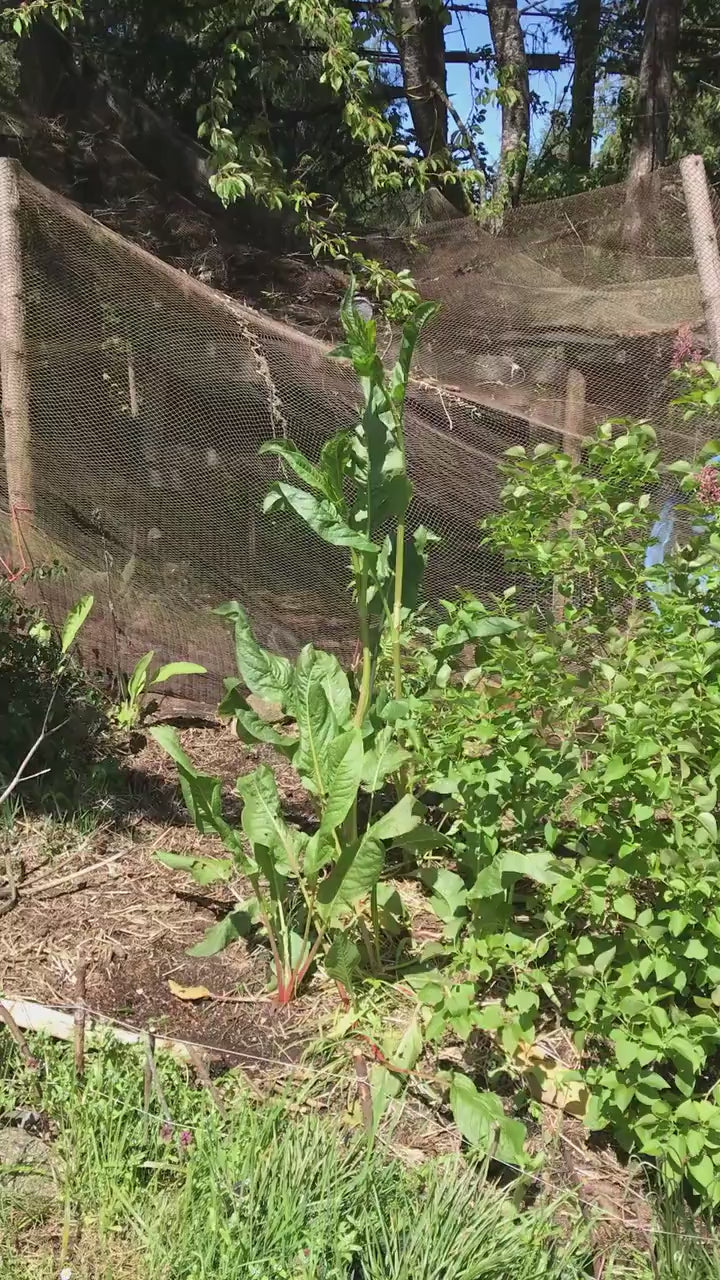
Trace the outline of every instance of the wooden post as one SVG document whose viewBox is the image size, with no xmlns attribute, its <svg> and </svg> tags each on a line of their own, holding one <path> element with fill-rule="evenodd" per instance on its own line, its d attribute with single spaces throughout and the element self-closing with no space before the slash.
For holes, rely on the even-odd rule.
<svg viewBox="0 0 720 1280">
<path fill-rule="evenodd" d="M 3 156 L 0 160 L 0 360 L 5 462 L 9 508 L 13 531 L 14 552 L 20 563 L 24 563 L 23 549 L 29 545 L 25 531 L 35 522 L 35 503 L 30 412 L 30 386 L 27 361 L 18 175 L 19 162 Z"/>
<path fill-rule="evenodd" d="M 701 295 L 712 359 L 720 363 L 720 256 L 704 162 L 701 156 L 691 155 L 680 160 L 680 169 L 696 266 L 700 282 Z"/>
</svg>

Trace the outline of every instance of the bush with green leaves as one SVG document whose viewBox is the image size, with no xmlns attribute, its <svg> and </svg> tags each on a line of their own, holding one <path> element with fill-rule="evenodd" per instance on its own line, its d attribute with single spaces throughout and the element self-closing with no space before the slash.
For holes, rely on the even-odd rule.
<svg viewBox="0 0 720 1280">
<path fill-rule="evenodd" d="M 643 565 L 656 517 L 653 506 L 663 470 L 651 428 L 644 424 L 606 424 L 577 462 L 547 446 L 509 451 L 501 511 L 485 523 L 485 539 L 538 584 L 538 606 L 523 613 L 509 590 L 491 609 L 469 596 L 451 605 L 419 667 L 425 680 L 404 710 L 414 725 L 418 774 L 442 811 L 441 825 L 453 842 L 453 858 L 427 858 L 421 873 L 445 932 L 444 958 L 414 980 L 425 1012 L 426 1036 L 490 1034 L 504 1063 L 560 1020 L 570 1025 L 581 1067 L 576 1076 L 590 1093 L 585 1122 L 593 1129 L 608 1129 L 627 1150 L 655 1158 L 671 1184 L 685 1181 L 714 1204 L 720 1203 L 720 866 L 717 817 L 720 768 L 720 535 L 716 489 L 708 477 L 708 462 L 720 449 L 714 441 L 694 465 L 680 461 L 668 469 L 679 489 L 677 517 L 690 534 L 657 568 Z M 470 645 L 475 665 L 462 667 Z"/>
<path fill-rule="evenodd" d="M 106 723 L 99 698 L 76 663 L 69 658 L 69 650 L 92 605 L 92 597 L 84 597 L 70 614 L 59 634 L 54 631 L 37 612 L 26 605 L 10 584 L 0 583 L 0 793 L 5 789 L 45 727 L 45 737 L 33 759 L 32 773 L 43 772 L 37 781 L 27 780 L 19 793 L 27 803 L 51 803 L 54 808 L 71 806 L 87 780 L 89 763 L 95 760 Z"/>
<path fill-rule="evenodd" d="M 404 326 L 396 364 L 387 374 L 377 352 L 375 323 L 354 310 L 350 289 L 341 312 L 346 342 L 334 354 L 351 362 L 360 382 L 362 406 L 355 432 L 338 432 L 326 442 L 316 463 L 307 459 L 289 439 L 267 443 L 261 452 L 277 456 L 281 477 L 293 472 L 301 484 L 279 478 L 266 498 L 265 511 L 289 511 L 321 540 L 348 553 L 349 587 L 357 607 L 360 677 L 344 671 L 336 656 L 306 644 L 295 661 L 263 649 L 254 637 L 243 605 L 234 601 L 216 610 L 233 626 L 239 676 L 229 679 L 220 714 L 231 719 L 242 741 L 267 743 L 292 762 L 315 812 L 314 830 L 302 830 L 285 818 L 273 769 L 264 764 L 237 782 L 243 802 L 241 831 L 223 817 L 220 780 L 197 772 L 171 729 L 161 726 L 151 732 L 178 764 L 185 801 L 200 831 L 219 834 L 232 860 L 160 855 L 168 866 L 187 869 L 202 884 L 245 876 L 253 895 L 210 931 L 195 953 L 212 954 L 254 924 L 262 928 L 272 953 L 277 1001 L 289 1002 L 320 953 L 326 970 L 349 992 L 363 956 L 376 973 L 381 967 L 381 915 L 386 902 L 381 883 L 388 848 L 422 838 L 422 812 L 399 776 L 409 754 L 385 713 L 391 697 L 375 681 L 382 632 L 389 636 L 395 696 L 402 692 L 401 631 L 406 612 L 416 606 L 420 581 L 432 535 L 422 526 L 409 535 L 404 524 L 413 488 L 407 474 L 403 414 L 412 354 L 421 328 L 436 308 L 422 303 Z M 246 701 L 246 692 L 279 706 L 285 722 L 281 729 L 262 720 Z M 398 779 L 396 802 L 388 807 L 383 789 L 392 776 Z"/>
</svg>

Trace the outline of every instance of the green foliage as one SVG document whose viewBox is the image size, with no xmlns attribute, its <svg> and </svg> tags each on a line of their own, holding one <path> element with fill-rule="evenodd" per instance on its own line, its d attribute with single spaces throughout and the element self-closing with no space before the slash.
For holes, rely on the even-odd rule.
<svg viewBox="0 0 720 1280">
<path fill-rule="evenodd" d="M 71 805 L 87 779 L 88 766 L 96 758 L 105 724 L 99 700 L 68 653 L 92 607 L 92 596 L 87 596 L 70 612 L 59 634 L 22 602 L 9 585 L 3 583 L 0 587 L 0 793 L 4 790 L 41 734 L 46 734 L 26 773 L 42 774 L 42 783 L 28 778 L 19 793 L 24 801 L 31 804 L 50 802 L 54 807 Z"/>
<path fill-rule="evenodd" d="M 546 446 L 509 452 L 502 511 L 485 522 L 485 538 L 546 589 L 544 605 L 521 614 L 509 591 L 492 611 L 471 598 L 452 605 L 424 660 L 427 686 L 414 700 L 421 773 L 429 791 L 436 793 L 455 845 L 452 871 L 431 858 L 423 873 L 447 940 L 447 966 L 420 979 L 419 998 L 427 1012 L 426 1034 L 437 1038 L 448 1028 L 465 1039 L 477 1029 L 491 1035 L 510 1069 L 519 1071 L 516 1055 L 560 1015 L 570 1023 L 591 1098 L 586 1119 L 591 1128 L 608 1128 L 626 1149 L 656 1158 L 671 1185 L 687 1179 L 699 1195 L 720 1204 L 720 1102 L 713 1065 L 720 1041 L 720 864 L 718 860 L 717 780 L 720 775 L 720 636 L 714 625 L 720 570 L 720 536 L 708 514 L 703 462 L 674 464 L 691 536 L 659 569 L 644 568 L 659 464 L 653 433 L 645 423 L 601 427 L 580 464 Z M 459 663 L 469 639 L 475 653 L 471 668 Z M 499 636 L 494 612 L 516 625 Z"/>
<path fill-rule="evenodd" d="M 311 835 L 285 819 L 273 770 L 263 764 L 236 783 L 243 802 L 242 832 L 227 823 L 222 812 L 220 780 L 197 772 L 170 729 L 160 726 L 151 732 L 178 764 L 185 801 L 199 830 L 218 834 L 254 893 L 249 913 L 264 929 L 272 952 L 277 1000 L 290 1001 L 322 948 L 328 951 L 329 969 L 349 992 L 361 957 L 356 933 L 373 968 L 380 966 L 380 916 L 378 890 L 389 849 L 421 827 L 421 810 L 407 791 L 388 808 L 381 788 L 408 756 L 393 727 L 382 720 L 384 696 L 375 698 L 375 676 L 383 628 L 391 635 L 396 689 L 401 685 L 400 631 L 408 608 L 415 605 L 430 536 L 420 528 L 406 546 L 405 517 L 412 492 L 406 469 L 403 410 L 412 354 L 421 327 L 435 311 L 433 306 L 420 305 L 404 327 L 397 362 L 387 375 L 377 353 L 375 324 L 354 311 L 350 290 L 341 311 L 346 343 L 333 354 L 351 361 L 359 379 L 364 403 L 355 432 L 335 434 L 323 447 L 318 461 L 310 462 L 291 441 L 272 441 L 261 450 L 278 456 L 304 487 L 278 480 L 266 498 L 265 511 L 288 510 L 321 539 L 348 552 L 350 589 L 356 602 L 363 673 L 357 686 L 332 654 L 305 645 L 294 663 L 259 646 L 245 611 L 237 601 L 217 610 L 233 627 L 239 677 L 229 679 L 219 713 L 231 719 L 242 741 L 270 743 L 291 761 L 313 805 L 318 825 Z M 185 866 L 201 884 L 229 878 L 226 865 L 213 859 L 185 859 L 164 855 L 167 866 Z M 285 720 L 280 729 L 266 723 L 248 706 L 245 691 L 277 705 Z M 238 936 L 235 909 L 232 925 L 215 926 L 203 945 L 205 955 Z M 363 789 L 371 795 L 360 822 L 357 799 Z M 370 939 L 362 914 L 369 902 L 374 937 Z"/>
<path fill-rule="evenodd" d="M 151 649 L 138 661 L 127 683 L 125 695 L 110 709 L 110 716 L 121 729 L 134 729 L 148 713 L 152 705 L 146 702 L 146 696 L 149 691 L 179 676 L 207 674 L 206 668 L 196 663 L 184 661 L 176 661 L 161 665 L 151 678 L 150 671 L 155 654 Z"/>
</svg>

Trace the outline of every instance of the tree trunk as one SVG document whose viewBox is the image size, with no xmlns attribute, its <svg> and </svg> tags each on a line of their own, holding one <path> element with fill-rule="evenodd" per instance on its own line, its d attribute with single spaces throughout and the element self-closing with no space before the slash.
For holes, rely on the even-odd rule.
<svg viewBox="0 0 720 1280">
<path fill-rule="evenodd" d="M 629 181 L 631 185 L 664 163 L 667 155 L 673 75 L 676 62 L 682 0 L 647 0 L 645 15 L 642 56 L 639 74 L 635 132 L 629 166 Z"/>
<path fill-rule="evenodd" d="M 447 147 L 447 112 L 445 104 L 434 86 L 438 86 L 446 94 L 444 30 L 438 14 L 419 0 L 394 0 L 393 11 L 396 40 L 401 63 L 405 90 L 418 143 L 426 158 Z"/>
<path fill-rule="evenodd" d="M 517 0 L 487 0 L 487 12 L 497 65 L 502 109 L 502 126 L 498 192 L 504 202 L 509 201 L 514 207 L 519 203 L 527 162 L 530 126 L 530 100 L 528 66 L 523 34 L 518 13 Z"/>
<path fill-rule="evenodd" d="M 448 149 L 448 121 L 444 29 L 441 13 L 438 7 L 420 0 L 393 0 L 393 17 L 396 42 L 402 70 L 404 87 L 418 144 L 426 158 Z M 468 201 L 463 187 L 458 183 L 438 184 L 439 188 L 454 207 L 464 213 L 468 213 Z"/>
<path fill-rule="evenodd" d="M 573 29 L 574 74 L 572 92 L 568 160 L 570 168 L 585 172 L 589 171 L 591 162 L 594 114 L 594 104 L 600 36 L 601 0 L 578 0 Z"/>
</svg>

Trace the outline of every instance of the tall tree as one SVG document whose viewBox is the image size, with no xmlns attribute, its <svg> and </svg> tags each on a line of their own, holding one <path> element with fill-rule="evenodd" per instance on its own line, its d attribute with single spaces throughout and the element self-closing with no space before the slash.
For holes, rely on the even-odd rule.
<svg viewBox="0 0 720 1280">
<path fill-rule="evenodd" d="M 487 12 L 498 72 L 498 92 L 502 113 L 501 147 L 499 169 L 498 196 L 514 206 L 519 203 L 527 163 L 530 129 L 530 98 L 528 64 L 522 28 L 520 22 L 517 0 L 487 0 Z"/>
<path fill-rule="evenodd" d="M 568 161 L 571 169 L 588 172 L 591 164 L 594 116 L 594 103 L 600 43 L 601 0 L 578 0 L 572 22 L 572 35 L 574 70 L 568 144 Z"/>
<path fill-rule="evenodd" d="M 394 0 L 393 9 L 396 43 L 400 57 L 405 91 L 417 141 L 424 155 L 429 156 L 445 149 L 447 145 L 447 121 L 444 29 L 440 9 L 425 0 Z"/>
<path fill-rule="evenodd" d="M 636 122 L 631 152 L 628 177 L 631 185 L 665 162 L 668 150 L 673 79 L 676 64 L 682 7 L 682 0 L 647 0 L 636 106 Z"/>
</svg>

